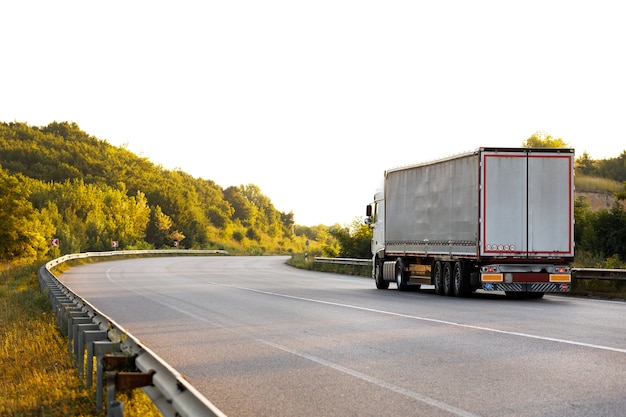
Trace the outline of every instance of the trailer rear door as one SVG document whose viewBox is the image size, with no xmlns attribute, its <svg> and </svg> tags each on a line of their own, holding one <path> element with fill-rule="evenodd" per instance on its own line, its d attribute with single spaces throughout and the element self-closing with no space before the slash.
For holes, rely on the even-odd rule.
<svg viewBox="0 0 626 417">
<path fill-rule="evenodd" d="M 573 238 L 573 170 L 574 154 L 572 149 L 518 149 L 506 151 L 483 150 L 481 158 L 481 257 L 498 257 L 509 256 L 533 258 L 550 257 L 573 257 L 574 243 Z"/>
</svg>

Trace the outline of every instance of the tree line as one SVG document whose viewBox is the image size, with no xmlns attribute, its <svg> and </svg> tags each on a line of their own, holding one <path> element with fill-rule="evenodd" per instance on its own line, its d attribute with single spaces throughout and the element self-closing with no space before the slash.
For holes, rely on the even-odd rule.
<svg viewBox="0 0 626 417">
<path fill-rule="evenodd" d="M 332 239 L 324 225 L 315 228 L 299 227 L 297 234 L 293 212 L 281 212 L 274 207 L 269 197 L 263 194 L 258 186 L 251 184 L 223 188 L 212 181 L 194 177 L 180 170 L 168 170 L 132 153 L 124 147 L 117 147 L 85 133 L 76 123 L 56 122 L 40 127 L 15 122 L 0 124 L 0 262 L 27 262 L 46 258 L 54 248 L 50 244 L 52 238 L 59 238 L 60 253 L 112 250 L 112 242 L 125 249 L 163 248 L 177 246 L 181 248 L 208 249 L 223 248 L 246 253 L 283 253 L 305 250 L 306 231 L 316 243 L 318 234 Z"/>
<path fill-rule="evenodd" d="M 15 122 L 0 124 L 0 263 L 40 261 L 57 254 L 111 250 L 113 242 L 125 249 L 171 248 L 222 249 L 251 254 L 303 252 L 329 257 L 370 258 L 371 229 L 357 216 L 353 224 L 309 227 L 295 224 L 293 212 L 279 212 L 255 184 L 251 184 L 222 188 L 213 181 L 194 177 L 180 170 L 168 170 L 132 153 L 124 147 L 115 147 L 82 131 L 75 123 L 57 121 L 41 128 Z M 620 266 L 626 261 L 626 186 L 614 193 L 617 203 L 610 209 L 594 210 L 582 197 L 575 200 L 575 235 L 577 255 L 586 266 Z M 626 151 L 616 158 L 593 161 L 586 153 L 576 159 L 576 174 L 609 179 L 624 184 L 626 180 Z M 538 132 L 522 143 L 523 147 L 568 147 L 562 139 Z M 51 238 L 59 238 L 60 248 L 51 247 Z"/>
</svg>

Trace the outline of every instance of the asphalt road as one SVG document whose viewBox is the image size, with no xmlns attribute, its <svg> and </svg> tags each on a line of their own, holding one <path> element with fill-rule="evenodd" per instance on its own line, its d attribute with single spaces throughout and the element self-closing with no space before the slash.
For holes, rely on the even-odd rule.
<svg viewBox="0 0 626 417">
<path fill-rule="evenodd" d="M 201 392 L 228 416 L 477 416 L 605 417 L 626 415 L 626 303 L 547 296 L 540 300 L 511 300 L 502 295 L 478 294 L 466 299 L 437 296 L 427 289 L 416 291 L 376 290 L 372 279 L 298 270 L 284 264 L 285 257 L 176 257 L 114 261 L 74 267 L 60 276 L 63 282 L 133 334 L 186 377 Z"/>
</svg>

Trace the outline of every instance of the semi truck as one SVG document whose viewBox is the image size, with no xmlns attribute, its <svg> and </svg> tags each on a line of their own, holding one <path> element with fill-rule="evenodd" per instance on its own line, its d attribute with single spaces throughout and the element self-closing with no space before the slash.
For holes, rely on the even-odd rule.
<svg viewBox="0 0 626 417">
<path fill-rule="evenodd" d="M 392 281 L 400 291 L 423 285 L 433 285 L 435 294 L 453 296 L 466 296 L 477 290 L 501 291 L 510 296 L 539 299 L 546 293 L 565 293 L 571 290 L 571 265 L 574 255 L 574 150 L 566 148 L 505 148 L 483 147 L 476 150 L 434 161 L 386 170 L 384 176 L 383 187 L 375 192 L 374 201 L 367 205 L 365 221 L 373 228 L 371 247 L 372 253 L 372 276 L 378 289 L 388 289 Z"/>
</svg>

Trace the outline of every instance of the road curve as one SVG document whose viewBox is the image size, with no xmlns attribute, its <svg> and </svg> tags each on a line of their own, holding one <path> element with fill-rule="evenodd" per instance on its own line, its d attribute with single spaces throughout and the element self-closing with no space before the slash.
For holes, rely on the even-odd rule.
<svg viewBox="0 0 626 417">
<path fill-rule="evenodd" d="M 62 274 L 59 279 L 133 334 L 186 377 L 205 396 L 228 416 L 477 416 L 605 417 L 626 415 L 626 303 L 545 296 L 542 300 L 513 300 L 497 295 L 476 294 L 465 299 L 434 296 L 429 290 L 405 292 L 376 290 L 371 279 L 298 270 L 284 264 L 285 257 L 168 257 L 105 262 L 74 267 Z"/>
</svg>

